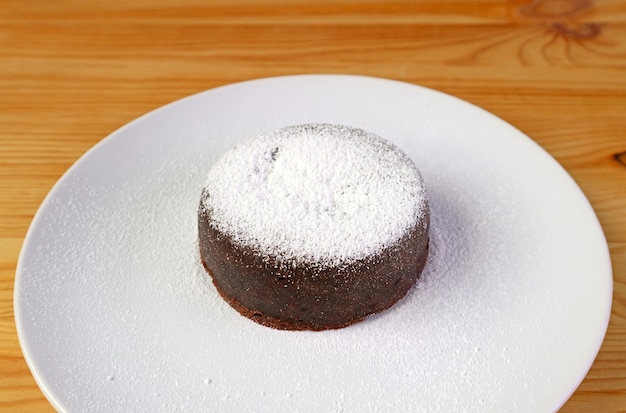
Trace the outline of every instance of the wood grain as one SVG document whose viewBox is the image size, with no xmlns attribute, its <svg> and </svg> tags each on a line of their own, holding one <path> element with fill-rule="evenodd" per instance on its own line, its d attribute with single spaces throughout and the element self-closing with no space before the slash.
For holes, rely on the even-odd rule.
<svg viewBox="0 0 626 413">
<path fill-rule="evenodd" d="M 121 125 L 159 106 L 192 93 L 233 82 L 262 77 L 302 73 L 348 73 L 385 77 L 419 84 L 453 94 L 489 110 L 528 134 L 566 168 L 587 196 L 598 215 L 609 244 L 615 279 L 612 317 L 604 344 L 587 377 L 561 411 L 566 412 L 626 412 L 626 107 L 626 2 L 619 0 L 452 1 L 358 0 L 174 0 L 96 1 L 0 0 L 0 370 L 0 408 L 4 411 L 52 411 L 29 372 L 19 347 L 13 316 L 12 292 L 18 253 L 32 217 L 55 181 L 88 149 Z"/>
</svg>

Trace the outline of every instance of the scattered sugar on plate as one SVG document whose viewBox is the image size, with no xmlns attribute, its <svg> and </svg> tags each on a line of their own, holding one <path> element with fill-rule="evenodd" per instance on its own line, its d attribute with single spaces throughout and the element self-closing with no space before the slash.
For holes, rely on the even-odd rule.
<svg viewBox="0 0 626 413">
<path fill-rule="evenodd" d="M 554 337 L 545 311 L 570 311 L 567 307 L 546 306 L 561 287 L 541 275 L 563 270 L 550 259 L 557 247 L 543 241 L 545 222 L 537 219 L 531 199 L 507 175 L 468 176 L 466 170 L 482 170 L 480 156 L 471 160 L 445 146 L 430 145 L 431 158 L 404 145 L 419 165 L 430 194 L 432 250 L 422 278 L 406 298 L 389 310 L 346 329 L 314 333 L 278 331 L 263 327 L 239 315 L 218 296 L 199 260 L 196 216 L 204 178 L 218 154 L 166 147 L 156 151 L 155 159 L 132 158 L 101 179 L 103 165 L 89 163 L 79 173 L 69 174 L 47 203 L 24 275 L 20 305 L 30 324 L 31 350 L 45 384 L 68 411 L 239 411 L 278 412 L 530 410 L 534 398 L 502 399 L 523 389 L 530 395 L 555 386 L 555 378 L 538 374 L 541 368 L 556 372 L 555 348 L 566 349 L 570 336 Z M 541 250 L 529 246 L 546 244 L 551 247 Z M 538 343 L 527 339 L 551 336 Z"/>
</svg>

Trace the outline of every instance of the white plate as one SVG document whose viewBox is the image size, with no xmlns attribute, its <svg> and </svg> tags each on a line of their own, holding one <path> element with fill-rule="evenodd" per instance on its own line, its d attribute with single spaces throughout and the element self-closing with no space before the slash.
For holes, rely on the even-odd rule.
<svg viewBox="0 0 626 413">
<path fill-rule="evenodd" d="M 422 411 L 426 412 L 491 411 L 549 412 L 558 408 L 576 388 L 592 363 L 605 334 L 611 305 L 612 275 L 606 241 L 592 208 L 573 180 L 548 154 L 515 128 L 479 108 L 439 92 L 404 83 L 366 77 L 315 75 L 264 79 L 221 87 L 183 99 L 131 122 L 94 147 L 69 170 L 49 194 L 32 223 L 20 256 L 15 286 L 15 313 L 20 341 L 28 364 L 41 388 L 56 409 L 75 412 L 156 411 L 311 412 Z M 361 127 L 385 137 L 407 152 L 422 171 L 432 201 L 432 253 L 421 282 L 396 307 L 350 328 L 319 333 L 274 331 L 242 318 L 219 298 L 197 260 L 196 210 L 204 177 L 214 160 L 229 147 L 262 131 L 306 122 L 327 122 Z"/>
</svg>

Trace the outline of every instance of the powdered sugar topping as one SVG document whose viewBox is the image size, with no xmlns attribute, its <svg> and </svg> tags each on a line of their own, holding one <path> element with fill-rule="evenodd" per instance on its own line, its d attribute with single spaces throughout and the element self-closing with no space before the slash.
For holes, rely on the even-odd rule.
<svg viewBox="0 0 626 413">
<path fill-rule="evenodd" d="M 426 194 L 420 174 L 410 158 L 396 147 L 374 134 L 352 127 L 324 124 L 309 124 L 288 127 L 260 135 L 237 146 L 224 154 L 212 168 L 206 181 L 201 206 L 211 211 L 212 225 L 242 245 L 249 246 L 286 261 L 293 260 L 336 265 L 367 257 L 393 244 L 417 224 L 427 208 Z"/>
</svg>

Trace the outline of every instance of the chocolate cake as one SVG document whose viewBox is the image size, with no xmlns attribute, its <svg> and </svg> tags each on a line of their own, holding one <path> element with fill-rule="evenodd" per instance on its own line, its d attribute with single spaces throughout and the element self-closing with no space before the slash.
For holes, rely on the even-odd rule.
<svg viewBox="0 0 626 413">
<path fill-rule="evenodd" d="M 418 279 L 427 259 L 428 247 L 429 209 L 423 181 L 411 159 L 392 144 L 373 134 L 353 127 L 325 124 L 305 124 L 271 131 L 244 142 L 224 154 L 211 169 L 202 192 L 198 216 L 199 239 L 201 258 L 218 291 L 229 304 L 244 316 L 269 327 L 291 330 L 321 330 L 342 328 L 388 308 L 405 296 Z"/>
</svg>

